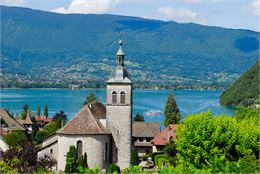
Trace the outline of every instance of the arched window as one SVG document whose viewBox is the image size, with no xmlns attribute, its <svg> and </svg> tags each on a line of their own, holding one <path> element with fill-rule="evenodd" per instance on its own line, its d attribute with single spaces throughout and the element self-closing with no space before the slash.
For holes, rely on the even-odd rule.
<svg viewBox="0 0 260 174">
<path fill-rule="evenodd" d="M 82 156 L 82 141 L 78 140 L 80 141 L 77 141 L 77 153 L 78 157 Z"/>
<path fill-rule="evenodd" d="M 118 92 L 114 91 L 112 93 L 112 104 L 117 104 L 117 93 Z"/>
<path fill-rule="evenodd" d="M 125 92 L 122 91 L 120 94 L 120 102 L 121 104 L 125 104 Z"/>
</svg>

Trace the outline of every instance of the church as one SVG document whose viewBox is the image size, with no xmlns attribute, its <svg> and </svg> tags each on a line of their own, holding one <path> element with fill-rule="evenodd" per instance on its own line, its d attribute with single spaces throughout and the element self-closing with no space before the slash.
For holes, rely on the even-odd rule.
<svg viewBox="0 0 260 174">
<path fill-rule="evenodd" d="M 119 40 L 119 48 L 116 54 L 116 66 L 112 72 L 110 77 L 107 82 L 106 107 L 103 103 L 99 102 L 92 103 L 83 107 L 65 126 L 52 135 L 44 139 L 42 143 L 42 147 L 38 153 L 38 157 L 44 156 L 46 154 L 53 158 L 57 161 L 56 169 L 64 171 L 66 163 L 66 156 L 70 146 L 74 145 L 77 149 L 78 156 L 79 155 L 87 154 L 87 161 L 90 168 L 97 166 L 102 169 L 105 169 L 110 162 L 115 161 L 121 170 L 130 166 L 130 156 L 132 149 L 132 82 L 129 76 L 128 72 L 124 66 L 124 60 L 125 56 L 122 47 L 123 43 L 121 37 Z"/>
</svg>

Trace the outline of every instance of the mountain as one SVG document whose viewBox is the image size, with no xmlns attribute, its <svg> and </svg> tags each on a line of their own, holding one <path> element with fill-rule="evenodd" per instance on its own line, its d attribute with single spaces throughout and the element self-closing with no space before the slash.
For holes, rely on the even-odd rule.
<svg viewBox="0 0 260 174">
<path fill-rule="evenodd" d="M 260 95 L 259 96 L 260 88 L 260 71 L 259 73 L 260 67 L 260 62 L 258 61 L 248 70 L 230 87 L 225 91 L 223 93 L 220 98 L 220 103 L 223 105 L 231 106 L 235 106 L 239 105 L 248 106 L 257 103 L 259 103 L 259 99 Z"/>
<path fill-rule="evenodd" d="M 25 8 L 1 6 L 1 45 L 2 49 L 1 66 L 2 72 L 0 76 L 2 87 L 19 86 L 19 83 L 33 83 L 37 85 L 41 83 L 49 84 L 53 83 L 80 84 L 86 84 L 91 87 L 91 83 L 98 84 L 106 80 L 115 64 L 115 54 L 118 48 L 117 42 L 120 30 L 123 32 L 124 50 L 126 54 L 126 65 L 136 85 L 151 86 L 197 87 L 208 86 L 221 87 L 226 86 L 233 82 L 238 76 L 255 63 L 258 58 L 259 40 L 259 33 L 254 31 L 205 26 L 192 23 L 183 24 L 172 21 L 168 22 L 133 17 L 103 14 L 104 15 L 88 14 L 61 14 L 36 10 Z"/>
</svg>

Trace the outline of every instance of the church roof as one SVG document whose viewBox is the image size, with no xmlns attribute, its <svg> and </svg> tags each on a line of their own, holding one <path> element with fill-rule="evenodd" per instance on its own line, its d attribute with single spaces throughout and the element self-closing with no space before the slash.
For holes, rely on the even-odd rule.
<svg viewBox="0 0 260 174">
<path fill-rule="evenodd" d="M 99 119 L 95 117 L 91 111 L 91 110 L 96 112 L 94 113 L 98 113 L 100 112 L 96 110 L 92 108 L 92 109 L 89 108 L 93 106 L 87 105 L 83 107 L 65 126 L 58 131 L 56 132 L 59 134 L 79 135 L 85 135 L 104 134 L 110 134 L 110 133 L 102 124 L 99 120 Z M 100 104 L 99 104 L 95 107 L 100 106 Z M 99 114 L 96 115 L 100 116 Z"/>
<path fill-rule="evenodd" d="M 156 136 L 156 135 L 160 133 L 160 123 L 158 122 L 145 122 L 137 121 L 139 122 L 134 122 L 133 125 L 133 134 L 132 132 L 133 137 L 138 137 L 142 138 L 143 137 L 152 138 Z"/>
<path fill-rule="evenodd" d="M 124 67 L 117 67 L 112 71 L 111 76 L 111 78 L 106 82 L 110 83 L 117 82 L 128 83 L 132 83 L 129 77 L 129 75 L 127 71 Z"/>
<path fill-rule="evenodd" d="M 89 108 L 93 116 L 98 119 L 106 119 L 106 107 L 100 102 L 96 102 L 94 103 L 89 105 Z"/>
<path fill-rule="evenodd" d="M 3 119 L 4 121 L 7 125 L 9 129 L 14 129 L 25 130 L 25 129 L 16 119 L 11 116 L 9 112 L 5 109 L 0 109 L 0 119 Z"/>
</svg>

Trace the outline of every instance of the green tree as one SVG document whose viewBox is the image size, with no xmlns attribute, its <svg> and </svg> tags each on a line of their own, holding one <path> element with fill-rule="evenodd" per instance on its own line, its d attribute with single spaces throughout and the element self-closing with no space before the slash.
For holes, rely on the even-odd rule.
<svg viewBox="0 0 260 174">
<path fill-rule="evenodd" d="M 169 160 L 171 164 L 171 165 L 175 166 L 176 164 L 176 158 L 177 152 L 176 145 L 172 139 L 167 143 L 167 144 L 165 148 L 164 147 L 164 151 L 169 158 Z"/>
<path fill-rule="evenodd" d="M 13 131 L 7 134 L 4 138 L 5 142 L 10 146 L 17 146 L 22 143 L 25 142 L 29 141 L 28 140 L 28 139 L 24 131 L 20 130 L 16 130 L 18 131 Z"/>
<path fill-rule="evenodd" d="M 165 111 L 164 113 L 165 117 L 164 122 L 164 126 L 166 127 L 170 124 L 176 124 L 180 122 L 181 116 L 180 112 L 178 107 L 174 96 L 173 93 L 170 93 L 168 96 L 167 101 L 165 107 Z"/>
<path fill-rule="evenodd" d="M 69 151 L 67 154 L 66 160 L 65 173 L 74 173 L 78 172 L 77 157 L 77 150 L 75 146 L 70 146 Z"/>
<path fill-rule="evenodd" d="M 134 121 L 145 121 L 143 116 L 141 114 L 137 113 L 134 118 Z"/>
<path fill-rule="evenodd" d="M 86 98 L 84 102 L 83 101 L 83 106 L 84 106 L 97 101 L 97 98 L 95 94 L 94 93 L 90 93 Z"/>
<path fill-rule="evenodd" d="M 226 173 L 239 173 L 243 171 L 245 172 L 242 166 L 246 164 L 251 164 L 249 168 L 252 169 L 260 169 L 256 164 L 258 159 L 259 145 L 259 139 L 258 139 L 260 131 L 257 123 L 248 119 L 237 120 L 235 117 L 225 116 L 223 115 L 215 116 L 209 111 L 187 116 L 184 120 L 184 124 L 180 124 L 177 129 L 176 148 L 178 152 L 178 164 L 177 168 L 193 173 L 192 169 L 197 170 L 203 169 L 208 172 L 217 173 L 221 172 Z M 251 170 L 246 172 L 252 172 Z"/>
<path fill-rule="evenodd" d="M 48 117 L 48 106 L 46 104 L 44 107 L 44 115 L 47 119 Z"/>
<path fill-rule="evenodd" d="M 35 115 L 40 116 L 41 113 L 40 108 L 38 105 L 37 110 L 37 114 Z"/>
<path fill-rule="evenodd" d="M 67 120 L 67 115 L 63 112 L 65 111 L 60 110 L 62 111 L 56 113 L 53 117 L 53 121 L 57 122 L 59 125 L 59 127 L 61 127 L 65 124 Z"/>
<path fill-rule="evenodd" d="M 29 110 L 29 106 L 30 105 L 26 104 L 23 106 L 23 110 L 21 114 L 21 119 L 25 119 L 26 117 L 26 115 Z"/>
</svg>

